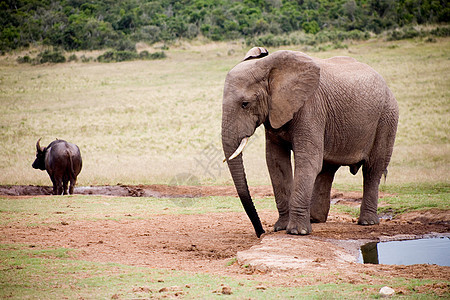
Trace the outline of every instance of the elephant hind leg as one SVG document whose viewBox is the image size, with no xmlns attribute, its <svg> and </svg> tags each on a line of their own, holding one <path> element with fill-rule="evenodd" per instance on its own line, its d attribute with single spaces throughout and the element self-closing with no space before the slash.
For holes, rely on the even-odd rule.
<svg viewBox="0 0 450 300">
<path fill-rule="evenodd" d="M 380 167 L 363 167 L 363 197 L 360 209 L 360 216 L 357 224 L 364 225 L 374 225 L 379 223 L 379 219 L 377 214 L 378 198 L 378 191 L 379 185 L 383 171 Z"/>
<path fill-rule="evenodd" d="M 380 122 L 374 144 L 368 160 L 363 163 L 363 198 L 360 210 L 360 216 L 358 222 L 361 225 L 372 225 L 380 223 L 377 213 L 378 199 L 379 185 L 383 174 L 387 175 L 387 168 L 392 154 L 396 130 L 396 119 L 392 118 Z"/>
<path fill-rule="evenodd" d="M 310 217 L 311 221 L 316 223 L 321 222 L 326 222 L 330 207 L 330 198 L 331 188 L 334 176 L 339 167 L 340 166 L 334 165 L 323 165 L 322 171 L 318 175 L 316 179 L 314 184 L 314 188 L 311 201 L 310 213 Z"/>
</svg>

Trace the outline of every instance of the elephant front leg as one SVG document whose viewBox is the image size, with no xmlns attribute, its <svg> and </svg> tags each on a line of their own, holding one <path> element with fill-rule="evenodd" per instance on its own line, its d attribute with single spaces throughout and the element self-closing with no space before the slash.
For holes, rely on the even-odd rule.
<svg viewBox="0 0 450 300">
<path fill-rule="evenodd" d="M 275 197 L 275 199 L 279 215 L 278 219 L 274 226 L 274 231 L 286 230 L 289 220 L 289 201 L 291 194 L 293 180 L 291 160 L 291 153 L 290 149 L 272 142 L 266 137 L 266 159 Z"/>
<path fill-rule="evenodd" d="M 314 186 L 313 192 L 311 200 L 310 213 L 311 222 L 326 222 L 330 207 L 330 196 L 332 184 L 336 170 L 340 167 L 336 165 L 328 165 L 324 164 L 322 170 L 317 177 L 315 181 Z"/>
<path fill-rule="evenodd" d="M 290 199 L 289 222 L 286 230 L 288 234 L 301 235 L 311 234 L 312 229 L 310 219 L 310 206 L 315 180 L 319 172 L 320 167 L 307 161 L 303 161 L 304 163 L 296 159 L 295 164 L 294 185 L 294 189 Z"/>
</svg>

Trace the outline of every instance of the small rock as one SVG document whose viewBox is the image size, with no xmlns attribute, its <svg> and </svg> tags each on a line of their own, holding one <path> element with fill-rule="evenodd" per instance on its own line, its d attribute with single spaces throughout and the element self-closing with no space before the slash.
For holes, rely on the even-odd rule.
<svg viewBox="0 0 450 300">
<path fill-rule="evenodd" d="M 182 289 L 178 286 L 171 286 L 169 287 L 164 287 L 159 290 L 159 293 L 170 292 L 180 292 L 181 290 Z"/>
<path fill-rule="evenodd" d="M 62 221 L 61 224 L 64 225 L 69 225 L 69 223 L 65 221 Z"/>
<path fill-rule="evenodd" d="M 264 286 L 262 285 L 258 285 L 260 286 L 256 286 L 256 290 L 265 290 L 268 289 Z"/>
<path fill-rule="evenodd" d="M 394 295 L 395 294 L 395 290 L 387 286 L 385 286 L 380 289 L 379 293 L 381 297 L 390 297 Z"/>
<path fill-rule="evenodd" d="M 221 293 L 225 295 L 231 295 L 232 293 L 231 288 L 227 286 L 223 286 L 222 289 Z"/>
<path fill-rule="evenodd" d="M 135 293 L 142 292 L 148 293 L 152 291 L 151 290 L 149 287 L 145 286 L 141 287 L 137 287 L 133 288 L 133 292 Z"/>
</svg>

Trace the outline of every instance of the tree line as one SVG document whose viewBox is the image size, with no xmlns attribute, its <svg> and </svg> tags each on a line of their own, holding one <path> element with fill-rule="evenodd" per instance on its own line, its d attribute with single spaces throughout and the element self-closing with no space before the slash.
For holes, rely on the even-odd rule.
<svg viewBox="0 0 450 300">
<path fill-rule="evenodd" d="M 162 41 L 170 41 L 181 38 L 192 39 L 201 35 L 215 41 L 242 38 L 252 38 L 265 35 L 284 35 L 297 31 L 315 34 L 324 31 L 355 31 L 379 33 L 385 30 L 415 24 L 448 23 L 450 19 L 450 8 L 447 0 L 302 0 L 172 0 L 27 0 L 0 1 L 0 51 L 4 53 L 19 48 L 42 44 L 60 48 L 67 51 L 76 50 L 89 50 L 111 48 L 121 51 L 132 50 L 136 42 L 141 41 L 151 44 Z"/>
</svg>

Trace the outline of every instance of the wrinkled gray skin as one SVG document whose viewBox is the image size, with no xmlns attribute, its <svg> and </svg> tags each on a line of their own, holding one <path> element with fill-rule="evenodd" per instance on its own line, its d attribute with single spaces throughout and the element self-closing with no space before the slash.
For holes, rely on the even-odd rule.
<svg viewBox="0 0 450 300">
<path fill-rule="evenodd" d="M 36 145 L 37 150 L 36 154 L 36 158 L 32 165 L 33 168 L 47 171 L 53 183 L 53 194 L 58 195 L 62 194 L 67 195 L 68 182 L 70 181 L 69 194 L 73 194 L 73 190 L 76 183 L 76 179 L 82 168 L 82 160 L 80 151 L 77 145 L 69 143 L 63 140 L 56 140 L 50 143 L 47 147 L 41 148 L 39 139 Z"/>
<path fill-rule="evenodd" d="M 232 160 L 228 159 L 245 137 L 250 137 L 258 126 L 264 124 L 266 139 L 266 160 L 274 192 L 279 218 L 274 227 L 275 231 L 286 230 L 290 234 L 310 234 L 312 222 L 325 222 L 330 208 L 330 192 L 334 175 L 340 166 L 349 166 L 353 175 L 363 166 L 363 197 L 358 224 L 371 225 L 380 223 L 377 214 L 378 188 L 382 174 L 386 174 L 393 148 L 398 120 L 398 104 L 381 76 L 369 66 L 348 57 L 335 57 L 328 59 L 317 59 L 300 52 L 278 51 L 269 55 L 264 48 L 252 48 L 243 61 L 233 68 L 226 77 L 223 100 L 222 135 L 223 148 L 234 183 L 242 203 L 259 237 L 264 231 L 249 193 L 241 154 Z M 294 165 L 291 164 L 291 150 L 294 158 Z"/>
</svg>

